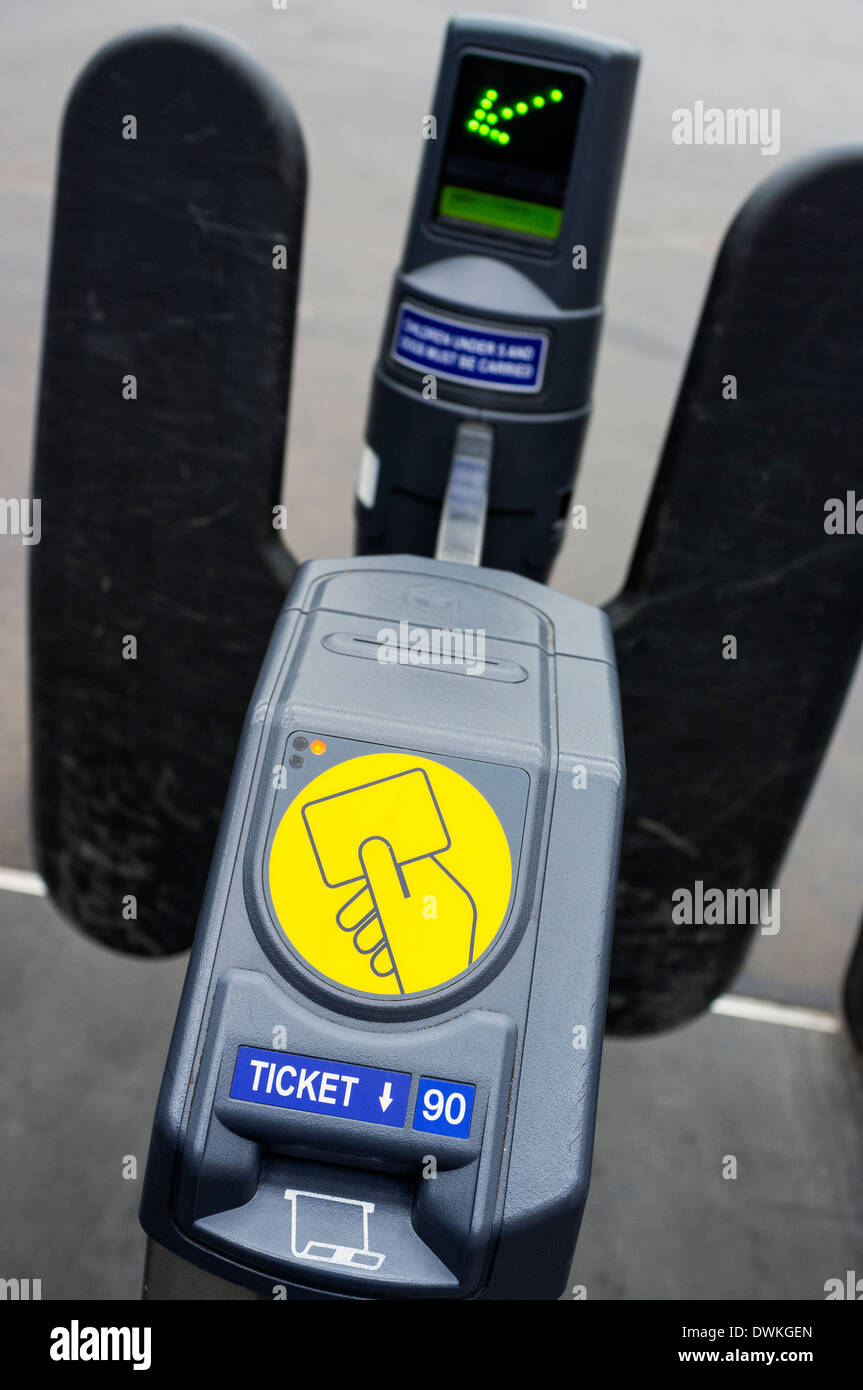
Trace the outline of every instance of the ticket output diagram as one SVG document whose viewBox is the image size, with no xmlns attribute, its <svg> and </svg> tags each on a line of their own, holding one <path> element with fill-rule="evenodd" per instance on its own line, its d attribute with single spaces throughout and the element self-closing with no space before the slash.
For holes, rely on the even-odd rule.
<svg viewBox="0 0 863 1390">
<path fill-rule="evenodd" d="M 448 766 L 408 754 L 383 753 L 361 756 L 335 765 L 313 780 L 288 807 L 278 827 L 270 853 L 269 884 L 277 919 L 294 946 L 308 962 L 337 983 L 376 994 L 406 995 L 437 987 L 464 972 L 488 947 L 505 919 L 513 870 L 506 836 L 491 805 L 472 783 Z"/>
</svg>

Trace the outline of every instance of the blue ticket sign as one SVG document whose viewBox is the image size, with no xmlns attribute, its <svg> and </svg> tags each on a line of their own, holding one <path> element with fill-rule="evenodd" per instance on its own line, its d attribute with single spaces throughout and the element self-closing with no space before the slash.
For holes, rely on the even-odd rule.
<svg viewBox="0 0 863 1390">
<path fill-rule="evenodd" d="M 467 1083 L 455 1083 L 424 1077 L 420 1079 L 413 1124 L 415 1130 L 465 1139 L 469 1136 L 475 1092 L 475 1086 Z"/>
<path fill-rule="evenodd" d="M 418 309 L 407 301 L 400 306 L 392 348 L 392 357 L 408 366 L 431 375 L 501 391 L 534 393 L 541 390 L 549 337 L 542 331 L 515 331 L 478 323 L 468 323 Z"/>
<path fill-rule="evenodd" d="M 396 1127 L 404 1127 L 411 1080 L 410 1074 L 359 1066 L 352 1064 L 248 1046 L 239 1046 L 230 1092 L 231 1099 Z"/>
</svg>

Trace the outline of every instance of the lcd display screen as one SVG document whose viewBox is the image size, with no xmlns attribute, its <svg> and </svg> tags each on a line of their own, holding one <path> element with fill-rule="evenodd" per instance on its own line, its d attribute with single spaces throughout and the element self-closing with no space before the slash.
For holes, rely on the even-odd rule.
<svg viewBox="0 0 863 1390">
<path fill-rule="evenodd" d="M 438 220 L 496 234 L 550 242 L 558 237 L 585 83 L 582 76 L 553 67 L 469 54 L 462 59 L 444 153 L 436 206 Z"/>
</svg>

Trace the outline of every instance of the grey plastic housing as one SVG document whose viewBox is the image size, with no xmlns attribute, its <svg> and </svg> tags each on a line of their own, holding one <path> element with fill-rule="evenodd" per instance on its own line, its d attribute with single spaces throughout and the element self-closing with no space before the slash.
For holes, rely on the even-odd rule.
<svg viewBox="0 0 863 1390">
<path fill-rule="evenodd" d="M 519 577 L 406 556 L 311 562 L 300 569 L 277 624 L 245 724 L 157 1107 L 141 1210 L 142 1225 L 155 1240 L 196 1265 L 266 1296 L 301 1298 L 555 1298 L 564 1288 L 588 1187 L 603 1031 L 624 788 L 624 767 L 616 672 L 608 623 L 603 612 Z M 294 957 L 271 916 L 262 887 L 263 848 L 275 798 L 270 772 L 297 728 L 354 744 L 400 749 L 475 769 L 475 782 L 492 788 L 521 839 L 508 919 L 491 946 L 463 975 L 423 994 L 383 998 L 342 989 Z M 476 1086 L 473 1124 L 466 1140 L 250 1103 L 227 1093 L 238 1045 L 272 1048 L 275 1027 L 285 1030 L 289 1052 L 411 1074 L 410 1117 L 420 1077 L 452 1078 Z M 310 1262 L 290 1246 L 285 1191 L 373 1208 L 373 1249 L 386 1255 L 378 1269 Z M 382 626 L 401 622 L 485 631 L 486 671 L 470 675 L 454 666 L 383 665 L 368 654 Z M 429 1155 L 438 1176 L 427 1178 Z"/>
<path fill-rule="evenodd" d="M 639 59 L 630 45 L 569 29 L 512 18 L 464 15 L 450 21 L 431 110 L 437 121 L 438 138 L 426 140 L 401 264 L 395 277 L 372 384 L 365 439 L 376 462 L 375 486 L 356 498 L 357 546 L 360 553 L 409 552 L 432 555 L 456 429 L 465 421 L 481 420 L 495 429 L 494 459 L 483 563 L 544 581 L 562 540 L 574 478 L 590 411 L 591 391 L 603 314 L 602 297 Z M 435 203 L 461 58 L 470 52 L 547 64 L 580 74 L 586 83 L 565 198 L 561 231 L 551 248 L 533 247 L 435 219 Z M 540 333 L 548 343 L 542 387 L 534 393 L 519 393 L 436 377 L 435 396 L 429 396 L 425 374 L 393 357 L 392 346 L 399 308 L 405 301 L 424 310 L 451 316 L 468 325 Z M 583 246 L 586 258 L 574 266 L 574 248 Z"/>
</svg>

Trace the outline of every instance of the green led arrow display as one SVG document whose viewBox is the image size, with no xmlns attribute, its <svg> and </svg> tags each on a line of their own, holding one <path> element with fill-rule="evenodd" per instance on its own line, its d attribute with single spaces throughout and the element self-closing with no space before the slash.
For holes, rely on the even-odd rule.
<svg viewBox="0 0 863 1390">
<path fill-rule="evenodd" d="M 554 104 L 562 101 L 564 94 L 558 87 L 505 105 L 496 106 L 499 94 L 495 88 L 487 88 L 477 101 L 471 116 L 466 122 L 466 129 L 478 137 L 502 145 L 507 145 L 511 137 L 506 124 L 517 121 L 534 111 L 543 109 L 548 102 Z"/>
</svg>

